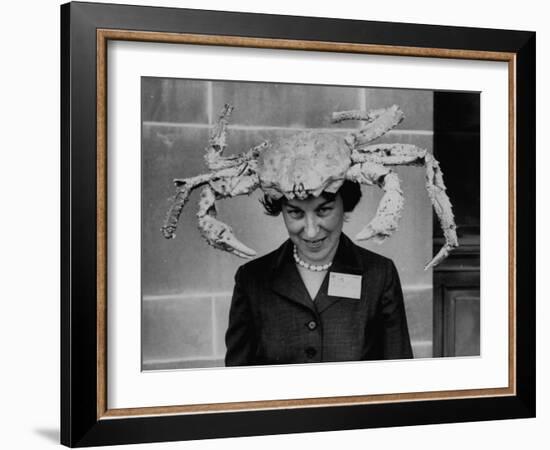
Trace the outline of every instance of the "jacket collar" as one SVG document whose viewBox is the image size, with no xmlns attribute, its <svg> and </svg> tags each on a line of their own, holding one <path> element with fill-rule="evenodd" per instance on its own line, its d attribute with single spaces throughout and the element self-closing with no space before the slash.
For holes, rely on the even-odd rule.
<svg viewBox="0 0 550 450">
<path fill-rule="evenodd" d="M 327 295 L 329 274 L 325 278 L 313 303 L 295 265 L 292 254 L 293 250 L 293 243 L 288 239 L 276 252 L 272 270 L 271 287 L 274 291 L 290 300 L 302 305 L 309 309 L 320 313 L 334 303 L 341 299 L 338 297 L 331 297 Z M 363 273 L 363 268 L 356 247 L 350 239 L 342 232 L 330 272 L 337 272 L 357 274 Z"/>
<path fill-rule="evenodd" d="M 332 272 L 360 273 L 364 270 L 357 246 L 342 232 L 339 244 L 331 269 Z"/>
</svg>

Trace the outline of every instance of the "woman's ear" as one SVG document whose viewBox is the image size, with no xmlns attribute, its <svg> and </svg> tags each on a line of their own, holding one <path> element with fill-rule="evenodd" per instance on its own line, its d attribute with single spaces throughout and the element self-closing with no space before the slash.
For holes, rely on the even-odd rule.
<svg viewBox="0 0 550 450">
<path fill-rule="evenodd" d="M 348 222 L 350 220 L 351 216 L 349 212 L 344 212 L 343 216 L 343 220 L 344 222 Z"/>
</svg>

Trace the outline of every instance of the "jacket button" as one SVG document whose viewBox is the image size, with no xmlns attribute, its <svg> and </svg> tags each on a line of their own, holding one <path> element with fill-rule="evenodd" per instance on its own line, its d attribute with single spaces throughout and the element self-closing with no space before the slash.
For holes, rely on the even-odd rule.
<svg viewBox="0 0 550 450">
<path fill-rule="evenodd" d="M 313 321 L 310 321 L 306 324 L 309 330 L 313 331 L 314 330 L 317 328 L 317 324 L 316 321 L 312 320 Z"/>
<path fill-rule="evenodd" d="M 312 347 L 307 347 L 305 351 L 306 355 L 308 358 L 312 358 L 317 354 L 317 350 L 316 349 Z"/>
</svg>

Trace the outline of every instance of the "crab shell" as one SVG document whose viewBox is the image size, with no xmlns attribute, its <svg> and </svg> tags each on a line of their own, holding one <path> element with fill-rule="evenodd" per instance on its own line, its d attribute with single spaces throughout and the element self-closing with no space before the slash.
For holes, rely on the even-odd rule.
<svg viewBox="0 0 550 450">
<path fill-rule="evenodd" d="M 310 196 L 317 197 L 324 191 L 334 193 L 340 188 L 344 181 L 346 173 L 351 164 L 351 151 L 343 137 L 333 135 L 335 134 L 306 132 L 282 139 L 272 145 L 262 153 L 258 161 L 258 173 L 260 186 L 264 193 L 273 198 L 278 199 L 284 196 L 289 199 L 297 198 L 304 199 Z"/>
</svg>

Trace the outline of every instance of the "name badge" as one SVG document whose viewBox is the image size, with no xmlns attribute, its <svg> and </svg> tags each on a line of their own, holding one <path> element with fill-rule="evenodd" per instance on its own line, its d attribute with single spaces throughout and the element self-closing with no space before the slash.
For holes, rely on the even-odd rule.
<svg viewBox="0 0 550 450">
<path fill-rule="evenodd" d="M 328 291 L 328 296 L 344 297 L 352 299 L 360 299 L 361 289 L 361 284 L 362 276 L 335 272 L 330 272 Z"/>
</svg>

